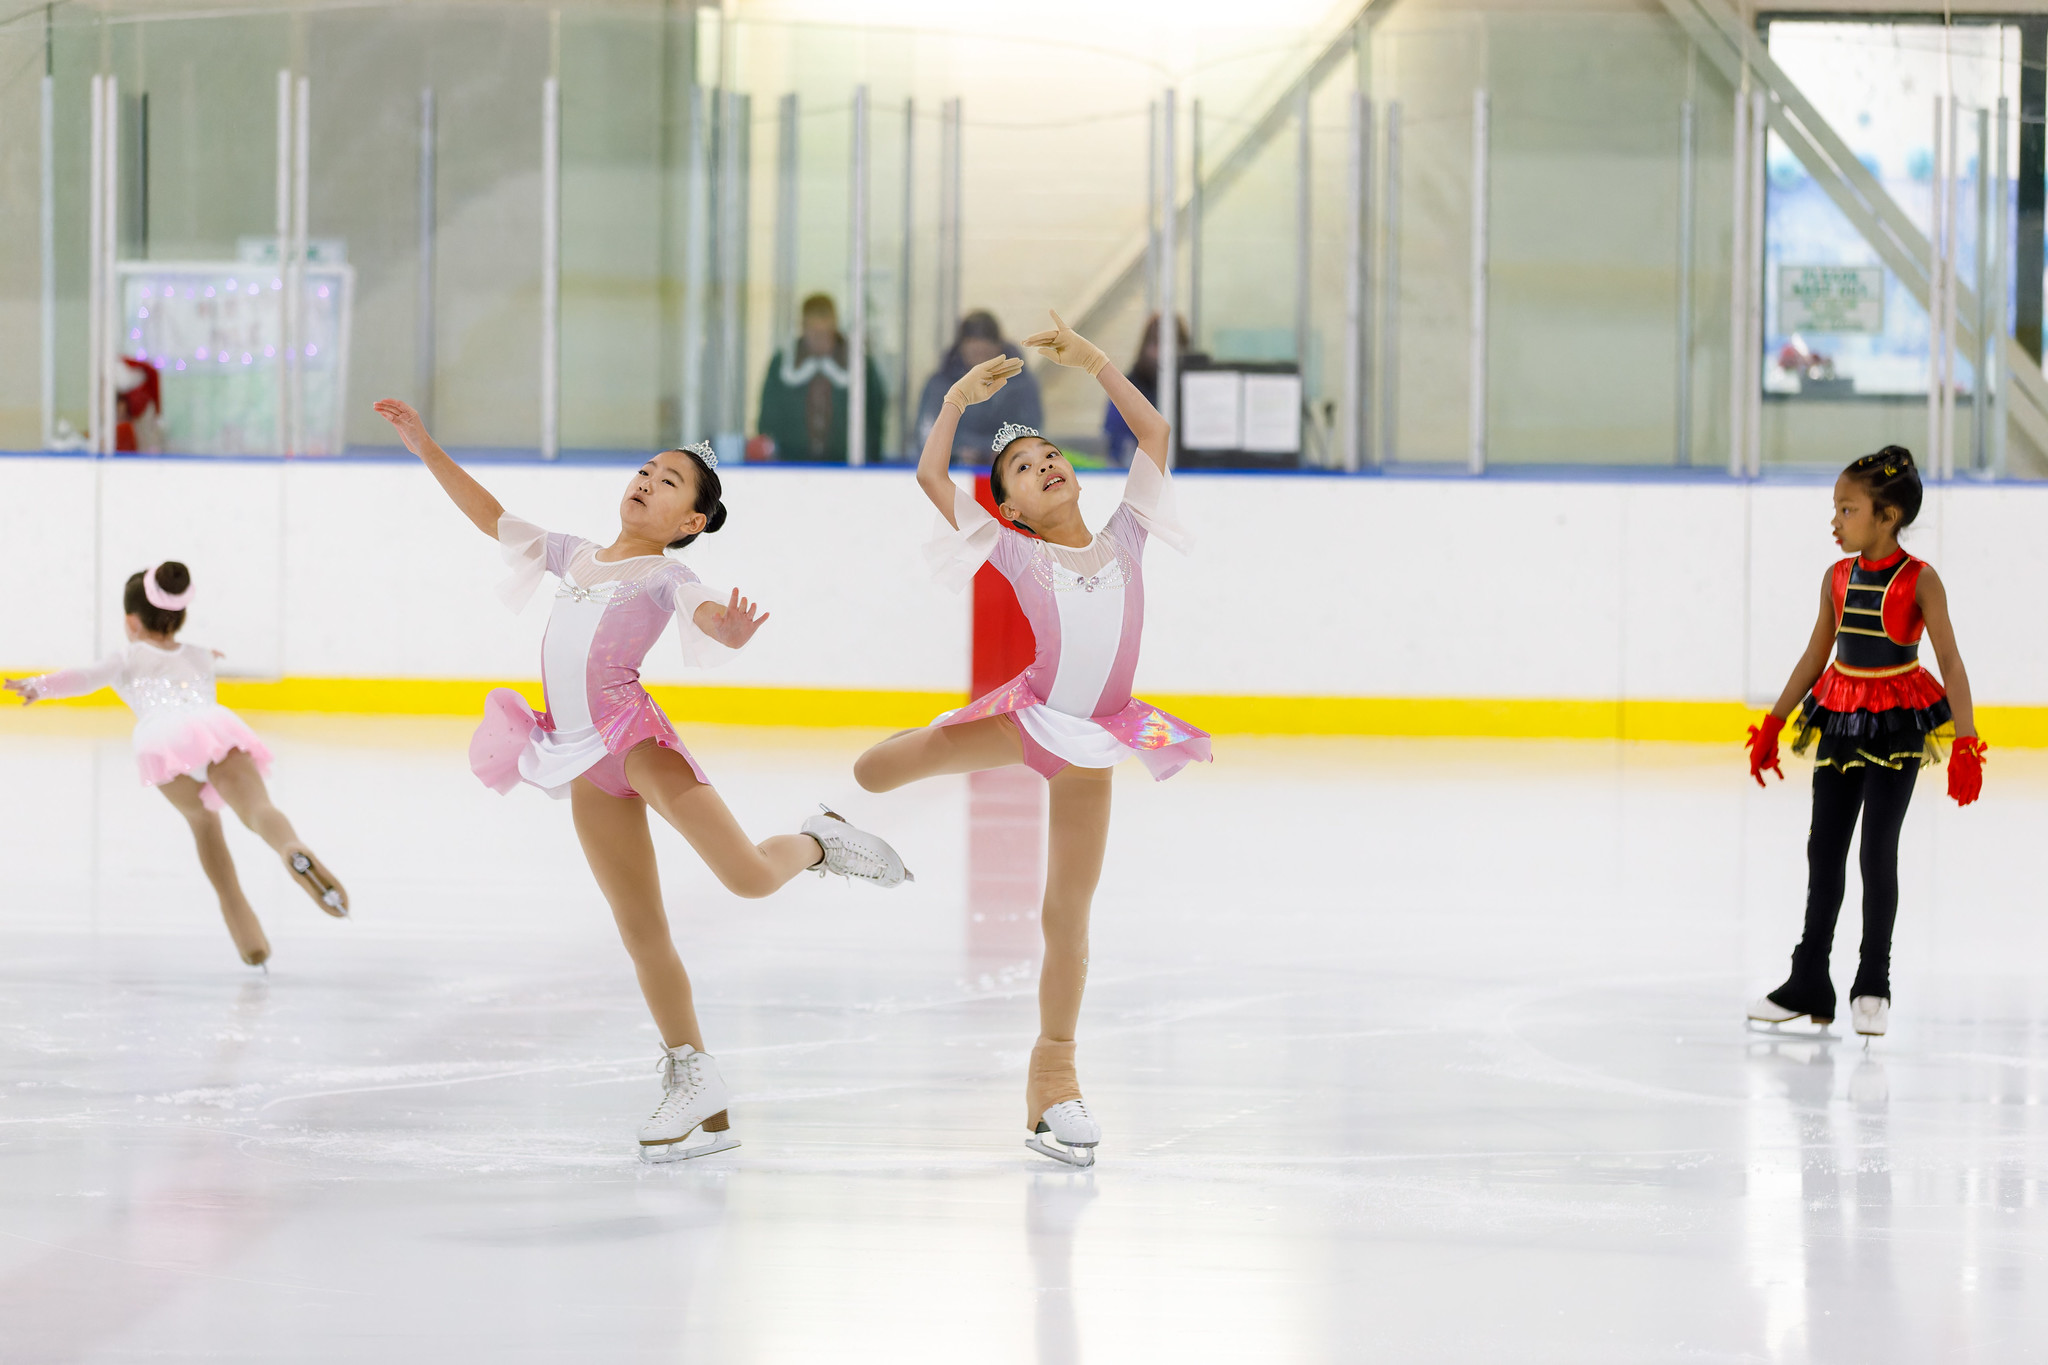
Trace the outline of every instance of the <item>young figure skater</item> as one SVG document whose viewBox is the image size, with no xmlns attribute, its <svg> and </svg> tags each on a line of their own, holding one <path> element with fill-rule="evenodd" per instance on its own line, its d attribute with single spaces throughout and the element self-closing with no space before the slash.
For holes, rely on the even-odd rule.
<svg viewBox="0 0 2048 1365">
<path fill-rule="evenodd" d="M 1954 719 L 1956 733 L 1948 776 L 1949 795 L 1961 806 L 1979 798 L 1985 744 L 1976 737 L 1968 677 L 1955 643 L 1943 585 L 1933 568 L 1900 548 L 1897 535 L 1917 517 L 1924 492 L 1911 455 L 1902 447 L 1888 446 L 1849 465 L 1835 484 L 1833 530 L 1838 546 L 1851 553 L 1824 575 L 1818 618 L 1810 642 L 1770 715 L 1749 730 L 1750 771 L 1761 787 L 1766 769 L 1782 778 L 1777 737 L 1796 703 L 1795 754 L 1817 745 L 1808 851 L 1809 883 L 1803 937 L 1793 952 L 1790 978 L 1750 1007 L 1749 1018 L 1772 1028 L 1805 1017 L 1823 1031 L 1835 1018 L 1836 994 L 1828 971 L 1833 935 L 1844 891 L 1846 858 L 1860 810 L 1862 819 L 1863 934 L 1858 971 L 1850 990 L 1852 1026 L 1862 1036 L 1882 1036 L 1888 1027 L 1890 950 L 1898 896 L 1897 855 L 1901 828 L 1921 765 L 1940 762 L 1940 732 Z M 1923 629 L 1931 641 L 1943 681 L 1936 681 L 1917 661 Z"/>
<path fill-rule="evenodd" d="M 1000 512 L 1018 531 L 995 521 L 947 475 L 956 426 L 968 406 L 986 399 L 1022 370 L 1022 360 L 1000 356 L 978 365 L 951 388 L 922 449 L 918 481 L 951 529 L 926 550 L 941 579 L 963 588 L 983 561 L 992 563 L 1010 582 L 1035 635 L 1035 661 L 1019 678 L 924 728 L 899 734 L 870 749 L 856 762 L 855 777 L 865 789 L 881 793 L 917 779 L 1024 763 L 1048 780 L 1050 809 L 1048 867 L 1042 913 L 1045 953 L 1039 988 L 1040 1033 L 1032 1052 L 1026 1091 L 1027 1147 L 1075 1166 L 1091 1166 L 1101 1130 L 1082 1098 L 1075 1066 L 1075 1033 L 1088 962 L 1088 920 L 1107 842 L 1112 765 L 1135 755 L 1161 781 L 1191 761 L 1211 759 L 1209 735 L 1130 695 L 1143 627 L 1142 554 L 1149 533 L 1185 552 L 1191 540 L 1177 522 L 1167 473 L 1168 424 L 1128 379 L 1054 314 L 1055 328 L 1026 337 L 1024 344 L 1096 378 L 1136 435 L 1143 458 L 1134 459 L 1121 507 L 1092 535 L 1079 514 L 1079 479 L 1060 449 L 1030 428 L 1006 424 L 994 437 L 990 484 Z"/>
<path fill-rule="evenodd" d="M 374 405 L 472 523 L 498 542 L 513 571 L 500 594 L 515 612 L 529 601 L 546 573 L 560 579 L 541 653 L 546 709 L 538 715 L 511 689 L 493 690 L 470 749 L 472 770 L 502 795 L 523 782 L 570 801 L 579 840 L 620 931 L 662 1039 L 662 1100 L 639 1132 L 641 1156 L 651 1162 L 687 1159 L 735 1147 L 727 1113 L 731 1093 L 704 1047 L 690 984 L 669 932 L 646 813 L 649 805 L 680 833 L 726 888 L 745 898 L 766 897 L 807 868 L 890 887 L 911 879 L 892 847 L 830 812 L 806 820 L 800 833 L 751 842 L 638 678 L 645 654 L 675 617 L 686 661 L 698 665 L 744 645 L 769 618 L 734 590 L 724 602 L 667 552 L 720 529 L 727 517 L 709 443 L 657 454 L 632 475 L 620 504 L 620 530 L 608 547 L 544 529 L 513 516 L 437 445 L 409 405 L 388 399 Z M 701 1128 L 705 1141 L 684 1145 Z"/>
<path fill-rule="evenodd" d="M 28 704 L 41 700 L 84 696 L 109 685 L 137 717 L 132 743 L 142 783 L 158 788 L 191 826 L 202 866 L 219 899 L 222 914 L 242 961 L 255 967 L 266 964 L 272 950 L 240 884 L 218 813 L 224 804 L 278 853 L 296 882 L 332 917 L 347 917 L 349 900 L 342 886 L 296 834 L 289 820 L 271 802 L 264 781 L 273 761 L 269 750 L 238 716 L 216 702 L 215 651 L 176 641 L 194 592 L 186 565 L 169 560 L 130 576 L 123 591 L 128 646 L 94 665 L 4 683 Z"/>
</svg>

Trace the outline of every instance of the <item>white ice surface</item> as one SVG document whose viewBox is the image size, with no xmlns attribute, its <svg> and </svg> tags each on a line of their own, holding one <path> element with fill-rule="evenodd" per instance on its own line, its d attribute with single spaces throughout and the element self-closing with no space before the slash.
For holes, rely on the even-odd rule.
<svg viewBox="0 0 2048 1365">
<path fill-rule="evenodd" d="M 1873 1048 L 1764 1043 L 1744 1035 L 1741 1006 L 1781 977 L 1802 898 L 1803 772 L 1766 794 L 1746 785 L 1738 749 L 1488 742 L 1219 741 L 1218 761 L 1158 785 L 1120 773 L 1110 859 L 1096 905 L 1080 1074 L 1106 1135 L 1092 1173 L 1062 1169 L 1022 1148 L 1022 1067 L 1034 1030 L 1037 780 L 1012 773 L 867 796 L 846 775 L 865 734 L 683 730 L 750 832 L 793 828 L 819 798 L 894 839 L 919 879 L 895 894 L 803 878 L 771 901 L 741 902 L 717 889 L 678 838 L 658 832 L 673 924 L 734 1104 L 738 1151 L 673 1168 L 637 1164 L 632 1130 L 655 1102 L 654 1036 L 563 807 L 527 790 L 500 799 L 469 777 L 454 722 L 255 720 L 278 756 L 274 795 L 352 892 L 353 922 L 321 917 L 244 831 L 229 837 L 277 953 L 267 979 L 236 963 L 176 815 L 133 781 L 120 716 L 42 712 L 0 721 L 0 1361 L 452 1362 L 1952 1362 L 2041 1360 L 2048 1341 L 2048 927 L 2037 886 L 2048 757 L 1994 751 L 1983 804 L 1958 812 L 1929 780 L 1907 823 L 1892 1035 Z M 1854 871 L 1836 967 L 1845 987 L 1857 936 Z"/>
</svg>

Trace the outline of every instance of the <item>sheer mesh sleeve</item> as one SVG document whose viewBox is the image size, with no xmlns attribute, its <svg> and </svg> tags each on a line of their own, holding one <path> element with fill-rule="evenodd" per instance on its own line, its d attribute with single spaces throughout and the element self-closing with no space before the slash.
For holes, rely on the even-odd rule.
<svg viewBox="0 0 2048 1365">
<path fill-rule="evenodd" d="M 1172 479 L 1149 457 L 1141 453 L 1132 463 L 1125 489 L 1123 502 L 1146 532 L 1184 554 L 1193 548 L 1195 537 L 1180 523 Z"/>
<path fill-rule="evenodd" d="M 78 668 L 61 670 L 30 679 L 29 701 L 59 699 L 83 696 L 113 684 L 120 677 L 124 662 L 124 654 L 116 653 L 94 664 Z"/>
<path fill-rule="evenodd" d="M 730 594 L 705 586 L 687 566 L 672 561 L 666 567 L 656 593 L 656 601 L 675 613 L 678 638 L 686 665 L 701 668 L 719 667 L 731 661 L 739 651 L 712 638 L 699 627 L 695 619 L 698 609 L 706 604 L 726 606 Z"/>
<path fill-rule="evenodd" d="M 530 602 L 547 572 L 561 575 L 566 565 L 574 538 L 553 533 L 506 512 L 501 517 L 497 527 L 501 555 L 511 571 L 498 587 L 498 595 L 507 607 L 516 613 Z"/>
<path fill-rule="evenodd" d="M 972 495 L 954 484 L 954 524 L 948 524 L 943 516 L 936 516 L 933 535 L 923 548 L 926 562 L 934 577 L 951 591 L 963 591 L 982 564 L 995 552 L 1002 537 L 1002 525 L 984 510 Z"/>
</svg>

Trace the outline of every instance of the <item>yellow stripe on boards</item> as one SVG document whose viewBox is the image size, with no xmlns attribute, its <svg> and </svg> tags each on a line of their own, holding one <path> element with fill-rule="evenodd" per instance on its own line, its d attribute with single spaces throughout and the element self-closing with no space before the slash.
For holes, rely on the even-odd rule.
<svg viewBox="0 0 2048 1365">
<path fill-rule="evenodd" d="M 1739 743 L 1762 712 L 1737 702 L 1705 701 L 1189 695 L 1147 693 L 1146 699 L 1212 734 L 1408 736 L 1594 739 Z M 847 689 L 652 685 L 648 690 L 677 723 L 813 727 L 908 728 L 966 702 L 966 693 Z M 495 686 L 511 686 L 536 705 L 542 696 L 539 682 L 420 679 L 289 678 L 272 681 L 221 679 L 218 692 L 224 705 L 250 711 L 351 714 L 481 716 L 485 695 Z M 2048 748 L 2048 706 L 1979 706 L 1979 731 L 1995 747 Z M 120 707 L 111 690 L 38 706 Z"/>
</svg>

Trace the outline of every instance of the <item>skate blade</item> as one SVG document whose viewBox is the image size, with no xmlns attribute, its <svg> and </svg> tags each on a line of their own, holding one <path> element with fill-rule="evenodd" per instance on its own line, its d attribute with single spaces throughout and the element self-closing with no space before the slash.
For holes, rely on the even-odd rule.
<svg viewBox="0 0 2048 1365">
<path fill-rule="evenodd" d="M 336 918 L 348 918 L 349 912 L 344 893 L 308 853 L 301 851 L 293 855 L 288 865 L 294 877 L 326 914 Z"/>
<path fill-rule="evenodd" d="M 1828 1042 L 1837 1041 L 1837 1036 L 1828 1027 L 1832 1020 L 1801 1028 L 1788 1028 L 1784 1025 L 1797 1021 L 1765 1021 L 1752 1018 L 1746 1021 L 1749 1032 L 1760 1037 L 1809 1042 L 1821 1041 Z M 1799 1016 L 1796 1018 L 1810 1018 L 1810 1016 Z"/>
<path fill-rule="evenodd" d="M 727 1133 L 711 1135 L 707 1141 L 693 1145 L 686 1145 L 681 1142 L 665 1144 L 642 1144 L 640 1154 L 642 1162 L 648 1164 L 668 1164 L 739 1148 L 741 1141 Z"/>
<path fill-rule="evenodd" d="M 1095 1162 L 1094 1147 L 1066 1147 L 1059 1144 L 1056 1139 L 1047 1141 L 1035 1136 L 1025 1138 L 1025 1145 L 1031 1150 L 1067 1165 L 1082 1168 L 1092 1167 Z"/>
</svg>

